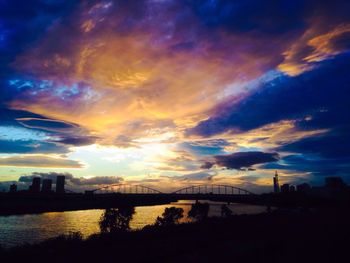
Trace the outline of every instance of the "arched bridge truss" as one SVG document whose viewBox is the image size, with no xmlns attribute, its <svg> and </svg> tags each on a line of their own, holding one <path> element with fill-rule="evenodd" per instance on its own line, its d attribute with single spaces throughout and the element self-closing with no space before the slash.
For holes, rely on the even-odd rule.
<svg viewBox="0 0 350 263">
<path fill-rule="evenodd" d="M 253 193 L 247 190 L 237 187 L 229 185 L 221 185 L 212 184 L 208 185 L 196 185 L 183 188 L 176 191 L 171 194 L 206 194 L 225 195 L 254 195 Z"/>
<path fill-rule="evenodd" d="M 168 194 L 177 195 L 196 194 L 202 194 L 225 195 L 253 195 L 255 194 L 245 189 L 229 185 L 208 184 L 206 185 L 194 185 L 179 189 L 173 192 Z M 114 184 L 108 185 L 92 190 L 91 192 L 96 193 L 110 193 L 131 194 L 167 194 L 155 189 L 147 186 L 142 185 L 130 184 Z"/>
<path fill-rule="evenodd" d="M 123 184 L 111 184 L 113 185 L 108 185 L 92 190 L 92 192 L 97 193 L 95 192 L 102 193 L 113 193 L 132 194 L 161 194 L 163 193 L 159 191 L 150 187 L 148 187 L 143 185 Z"/>
</svg>

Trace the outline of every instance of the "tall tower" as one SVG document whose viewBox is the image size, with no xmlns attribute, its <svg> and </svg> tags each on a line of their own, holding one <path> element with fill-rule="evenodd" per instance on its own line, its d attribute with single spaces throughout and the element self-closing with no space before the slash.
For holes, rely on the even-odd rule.
<svg viewBox="0 0 350 263">
<path fill-rule="evenodd" d="M 41 178 L 39 177 L 34 177 L 32 180 L 32 184 L 30 188 L 31 192 L 37 193 L 40 192 Z"/>
<path fill-rule="evenodd" d="M 56 193 L 62 194 L 65 193 L 64 184 L 65 186 L 65 176 L 57 176 L 56 179 Z"/>
<path fill-rule="evenodd" d="M 280 192 L 280 188 L 279 183 L 278 174 L 276 170 L 274 177 L 273 178 L 274 191 L 275 193 L 279 193 Z"/>
<path fill-rule="evenodd" d="M 46 193 L 50 193 L 52 189 L 52 179 L 43 179 L 42 186 L 42 192 Z"/>
</svg>

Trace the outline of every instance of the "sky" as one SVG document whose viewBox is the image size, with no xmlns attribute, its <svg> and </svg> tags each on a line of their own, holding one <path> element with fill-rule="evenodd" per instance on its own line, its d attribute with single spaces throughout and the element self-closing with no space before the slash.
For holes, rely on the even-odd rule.
<svg viewBox="0 0 350 263">
<path fill-rule="evenodd" d="M 164 191 L 172 191 L 185 186 L 200 184 L 230 184 L 258 193 L 272 191 L 272 176 L 278 171 L 281 183 L 322 185 L 326 176 L 341 176 L 345 182 L 350 183 L 350 52 L 350 1 L 326 1 L 182 0 L 97 1 L 31 0 L 0 0 L 0 190 L 6 190 L 14 180 L 23 189 L 27 187 L 33 177 L 54 178 L 62 173 L 67 177 L 67 189 L 79 191 L 117 183 L 140 184 Z"/>
</svg>

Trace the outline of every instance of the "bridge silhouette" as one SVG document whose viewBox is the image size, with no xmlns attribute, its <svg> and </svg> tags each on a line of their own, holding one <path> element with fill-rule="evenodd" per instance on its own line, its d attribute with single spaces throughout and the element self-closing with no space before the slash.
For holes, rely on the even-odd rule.
<svg viewBox="0 0 350 263">
<path fill-rule="evenodd" d="M 217 201 L 238 202 L 255 203 L 259 198 L 259 196 L 246 189 L 245 189 L 231 185 L 217 184 L 207 184 L 193 185 L 178 189 L 171 192 L 164 192 L 148 186 L 137 184 L 130 184 L 121 183 L 117 184 L 105 185 L 95 189 L 88 191 L 91 194 L 96 194 L 96 196 L 101 196 L 106 195 L 115 196 L 121 198 L 141 198 L 142 200 L 146 200 L 154 198 L 158 200 L 163 200 L 167 199 L 176 200 L 208 200 Z"/>
<path fill-rule="evenodd" d="M 200 194 L 228 195 L 253 195 L 255 194 L 245 189 L 230 185 L 209 184 L 195 185 L 190 186 L 183 188 L 177 190 L 169 193 L 162 192 L 158 190 L 144 185 L 132 184 L 113 184 L 107 185 L 91 190 L 91 192 L 96 193 L 108 193 L 131 194 L 168 194 L 172 195 Z"/>
<path fill-rule="evenodd" d="M 112 185 L 107 185 L 93 190 L 90 192 L 97 193 L 95 192 L 109 193 L 113 193 L 132 194 L 163 194 L 162 192 L 147 186 L 142 185 L 124 184 L 110 184 Z"/>
</svg>

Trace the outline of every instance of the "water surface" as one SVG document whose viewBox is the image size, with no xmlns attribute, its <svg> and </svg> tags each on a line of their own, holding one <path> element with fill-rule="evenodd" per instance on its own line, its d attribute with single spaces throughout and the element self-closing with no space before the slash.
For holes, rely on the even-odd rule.
<svg viewBox="0 0 350 263">
<path fill-rule="evenodd" d="M 98 223 L 101 215 L 104 211 L 103 209 L 91 209 L 86 210 L 59 212 L 51 212 L 36 214 L 5 216 L 0 216 L 0 244 L 5 247 L 9 247 L 25 243 L 34 243 L 63 234 L 80 231 L 85 238 L 92 234 L 100 232 Z M 188 222 L 187 214 L 191 207 L 194 201 L 190 200 L 180 200 L 176 202 L 163 205 L 145 206 L 135 207 L 135 213 L 130 223 L 131 229 L 140 229 L 149 224 L 153 224 L 158 216 L 161 216 L 165 208 L 173 206 L 184 208 L 184 217 L 181 222 Z M 266 207 L 260 206 L 234 203 L 227 206 L 236 214 L 252 214 L 261 213 L 266 211 Z M 209 216 L 220 216 L 222 202 L 215 202 L 207 201 L 210 205 Z"/>
</svg>

